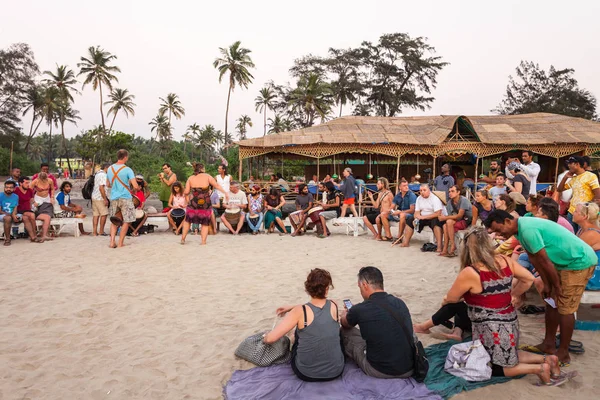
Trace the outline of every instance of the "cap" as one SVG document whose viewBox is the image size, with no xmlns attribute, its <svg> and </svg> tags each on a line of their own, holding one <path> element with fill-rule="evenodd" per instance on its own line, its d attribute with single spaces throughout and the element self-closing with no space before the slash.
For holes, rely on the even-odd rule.
<svg viewBox="0 0 600 400">
<path fill-rule="evenodd" d="M 577 163 L 581 166 L 583 166 L 584 162 L 584 161 L 583 157 L 579 156 L 571 156 L 567 159 L 566 163 L 569 164 L 573 163 Z"/>
<path fill-rule="evenodd" d="M 138 174 L 134 177 L 137 179 L 142 179 L 142 180 L 144 179 L 143 175 L 139 174 Z"/>
</svg>

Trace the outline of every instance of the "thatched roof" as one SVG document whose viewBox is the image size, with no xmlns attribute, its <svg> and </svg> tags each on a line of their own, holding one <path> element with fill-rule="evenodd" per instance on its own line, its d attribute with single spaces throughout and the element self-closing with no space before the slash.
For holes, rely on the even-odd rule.
<svg viewBox="0 0 600 400">
<path fill-rule="evenodd" d="M 600 144 L 600 123 L 578 118 L 546 113 L 534 113 L 519 115 L 460 116 L 386 117 L 371 117 L 349 116 L 336 119 L 320 125 L 289 132 L 284 132 L 263 137 L 244 140 L 237 143 L 242 147 L 275 147 L 313 145 L 318 144 L 395 144 L 436 146 L 447 141 L 476 142 L 485 144 L 528 145 L 548 145 L 560 143 L 579 144 Z M 459 135 L 453 135 L 458 131 Z"/>
</svg>

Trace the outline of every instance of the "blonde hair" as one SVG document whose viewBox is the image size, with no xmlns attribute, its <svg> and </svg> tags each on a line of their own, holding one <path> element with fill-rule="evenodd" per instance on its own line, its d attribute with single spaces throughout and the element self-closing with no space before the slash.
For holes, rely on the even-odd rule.
<svg viewBox="0 0 600 400">
<path fill-rule="evenodd" d="M 383 184 L 384 188 L 384 189 L 388 190 L 389 188 L 389 183 L 388 179 L 384 177 L 381 177 L 377 179 Z"/>
<path fill-rule="evenodd" d="M 599 217 L 600 207 L 596 203 L 592 202 L 584 202 L 586 203 L 581 203 L 576 206 L 580 211 L 581 214 L 591 223 L 597 226 L 600 226 L 598 218 Z"/>
<path fill-rule="evenodd" d="M 492 240 L 484 227 L 478 226 L 473 226 L 468 229 L 461 246 L 460 255 L 460 264 L 461 270 L 469 266 L 473 266 L 480 264 L 484 266 L 490 271 L 502 275 L 502 270 L 496 261 L 494 247 Z"/>
</svg>

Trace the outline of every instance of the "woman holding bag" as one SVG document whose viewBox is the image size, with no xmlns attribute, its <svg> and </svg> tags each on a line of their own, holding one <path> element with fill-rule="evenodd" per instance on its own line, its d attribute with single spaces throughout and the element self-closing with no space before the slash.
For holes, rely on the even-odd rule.
<svg viewBox="0 0 600 400">
<path fill-rule="evenodd" d="M 509 258 L 495 253 L 492 242 L 485 228 L 481 227 L 471 227 L 465 236 L 461 251 L 461 270 L 451 288 L 443 300 L 442 306 L 464 300 L 468 307 L 468 315 L 472 322 L 473 338 L 480 340 L 491 357 L 492 367 L 492 376 L 502 376 L 511 377 L 526 374 L 536 374 L 540 379 L 539 385 L 556 386 L 566 382 L 566 377 L 561 375 L 557 356 L 551 355 L 539 355 L 518 350 L 519 334 L 519 326 L 514 305 L 518 303 L 520 297 L 531 285 L 534 279 L 530 272 Z M 513 288 L 513 278 L 517 281 Z"/>
<path fill-rule="evenodd" d="M 292 359 L 291 363 L 293 371 L 301 380 L 310 382 L 327 381 L 335 379 L 342 374 L 345 362 L 341 346 L 339 318 L 337 304 L 327 298 L 329 289 L 333 287 L 331 276 L 328 271 L 316 268 L 311 270 L 304 284 L 306 292 L 310 297 L 310 301 L 303 305 L 293 305 L 280 307 L 275 311 L 279 315 L 285 315 L 284 319 L 271 331 L 265 334 L 263 338 L 264 343 L 269 344 L 274 343 L 295 327 L 295 339 L 292 349 Z"/>
</svg>

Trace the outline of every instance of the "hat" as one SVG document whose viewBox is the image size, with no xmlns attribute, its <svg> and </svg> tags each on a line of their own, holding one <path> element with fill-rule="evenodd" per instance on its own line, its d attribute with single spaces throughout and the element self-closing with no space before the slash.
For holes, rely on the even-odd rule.
<svg viewBox="0 0 600 400">
<path fill-rule="evenodd" d="M 527 201 L 523 195 L 521 193 L 517 192 L 511 192 L 510 194 L 509 192 L 509 197 L 518 205 L 524 205 L 528 202 Z"/>
<path fill-rule="evenodd" d="M 445 191 L 432 191 L 433 194 L 439 198 L 444 205 L 446 205 L 447 204 L 446 193 Z"/>
<path fill-rule="evenodd" d="M 519 168 L 519 163 L 514 161 L 513 161 L 509 163 L 507 167 L 509 171 L 515 170 Z"/>
<path fill-rule="evenodd" d="M 136 179 L 140 179 L 142 180 L 144 179 L 143 175 L 139 174 L 138 173 L 135 177 Z"/>
</svg>

